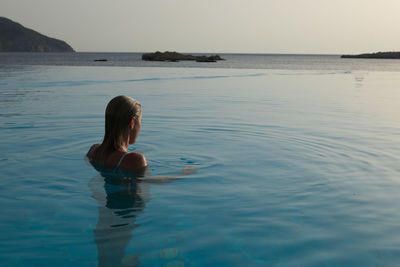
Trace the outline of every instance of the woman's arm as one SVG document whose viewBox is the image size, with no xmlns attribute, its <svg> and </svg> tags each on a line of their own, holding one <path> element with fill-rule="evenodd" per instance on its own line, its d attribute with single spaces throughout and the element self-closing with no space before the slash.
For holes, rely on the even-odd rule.
<svg viewBox="0 0 400 267">
<path fill-rule="evenodd" d="M 140 178 L 139 179 L 144 182 L 148 183 L 161 184 L 170 182 L 174 180 L 179 179 L 179 177 L 189 175 L 197 172 L 197 168 L 193 166 L 184 166 L 186 167 L 182 168 L 183 172 L 181 174 L 164 176 L 149 176 L 145 175 L 144 177 Z"/>
<path fill-rule="evenodd" d="M 126 155 L 125 159 L 122 161 L 120 166 L 123 168 L 132 169 L 141 169 L 145 168 L 148 165 L 144 155 L 136 152 L 130 152 L 130 153 Z"/>
</svg>

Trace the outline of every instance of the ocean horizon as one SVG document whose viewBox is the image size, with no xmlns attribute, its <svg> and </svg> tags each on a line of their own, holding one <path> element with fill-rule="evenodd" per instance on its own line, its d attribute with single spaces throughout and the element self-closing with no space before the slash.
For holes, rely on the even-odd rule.
<svg viewBox="0 0 400 267">
<path fill-rule="evenodd" d="M 100 52 L 47 53 L 33 52 L 2 52 L 0 55 L 0 65 L 32 65 L 55 66 L 104 66 L 127 67 L 152 67 L 195 68 L 219 68 L 242 69 L 268 69 L 301 70 L 328 70 L 349 71 L 356 70 L 379 71 L 400 71 L 400 65 L 398 60 L 394 59 L 346 59 L 340 58 L 340 55 L 300 54 L 242 54 L 220 53 L 186 53 L 184 54 L 203 55 L 211 55 L 218 54 L 226 60 L 210 63 L 189 61 L 169 62 L 143 61 L 141 58 L 142 53 Z M 100 62 L 94 61 L 100 59 L 106 59 L 107 61 Z"/>
</svg>

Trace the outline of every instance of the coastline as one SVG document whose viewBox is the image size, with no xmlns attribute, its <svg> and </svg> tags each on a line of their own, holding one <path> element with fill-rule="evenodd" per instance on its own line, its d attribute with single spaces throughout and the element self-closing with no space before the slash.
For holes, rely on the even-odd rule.
<svg viewBox="0 0 400 267">
<path fill-rule="evenodd" d="M 86 66 L 101 67 L 105 66 L 110 67 L 150 67 L 173 68 L 212 68 L 235 69 L 258 69 L 289 70 L 357 71 L 400 71 L 400 66 L 397 61 L 393 60 L 375 59 L 343 59 L 338 55 L 332 55 L 280 54 L 238 54 L 220 53 L 221 57 L 226 60 L 209 63 L 207 62 L 201 63 L 189 61 L 170 62 L 154 61 L 144 61 L 141 59 L 142 53 L 100 52 L 48 53 L 20 52 L 2 52 L 0 55 L 0 66 L 8 66 L 12 65 L 25 66 Z M 108 61 L 94 61 L 99 58 L 104 59 Z M 203 54 L 191 53 L 194 55 L 205 55 Z"/>
</svg>

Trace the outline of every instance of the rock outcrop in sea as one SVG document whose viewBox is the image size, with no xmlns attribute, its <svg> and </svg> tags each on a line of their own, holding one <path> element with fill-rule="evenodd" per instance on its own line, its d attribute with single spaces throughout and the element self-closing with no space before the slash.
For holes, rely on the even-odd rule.
<svg viewBox="0 0 400 267">
<path fill-rule="evenodd" d="M 0 17 L 0 52 L 74 52 L 73 48 L 64 41 L 48 37 L 37 32 L 33 30 L 26 28 L 20 24 L 13 21 L 4 17 Z"/>
<path fill-rule="evenodd" d="M 199 56 L 187 55 L 175 52 L 170 52 L 168 51 L 164 52 L 160 52 L 158 51 L 154 53 L 146 53 L 142 55 L 142 60 L 149 61 L 171 61 L 169 62 L 185 61 L 208 62 L 215 62 L 221 60 L 225 60 L 218 55 L 206 56 Z"/>
<path fill-rule="evenodd" d="M 376 53 L 369 53 L 354 55 L 342 55 L 341 58 L 364 58 L 383 59 L 400 59 L 400 52 L 378 52 Z"/>
</svg>

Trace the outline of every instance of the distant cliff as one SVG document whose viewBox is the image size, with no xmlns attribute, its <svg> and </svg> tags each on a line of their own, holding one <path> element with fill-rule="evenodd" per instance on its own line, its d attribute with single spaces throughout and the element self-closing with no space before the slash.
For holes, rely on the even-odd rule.
<svg viewBox="0 0 400 267">
<path fill-rule="evenodd" d="M 370 53 L 355 55 L 342 55 L 341 58 L 367 58 L 386 59 L 400 59 L 400 52 L 378 52 L 376 53 Z"/>
<path fill-rule="evenodd" d="M 26 28 L 20 24 L 12 21 L 12 20 L 2 17 L 0 17 L 0 52 L 74 52 L 73 48 L 63 41 L 45 36 L 37 32 L 30 29 Z"/>
</svg>

